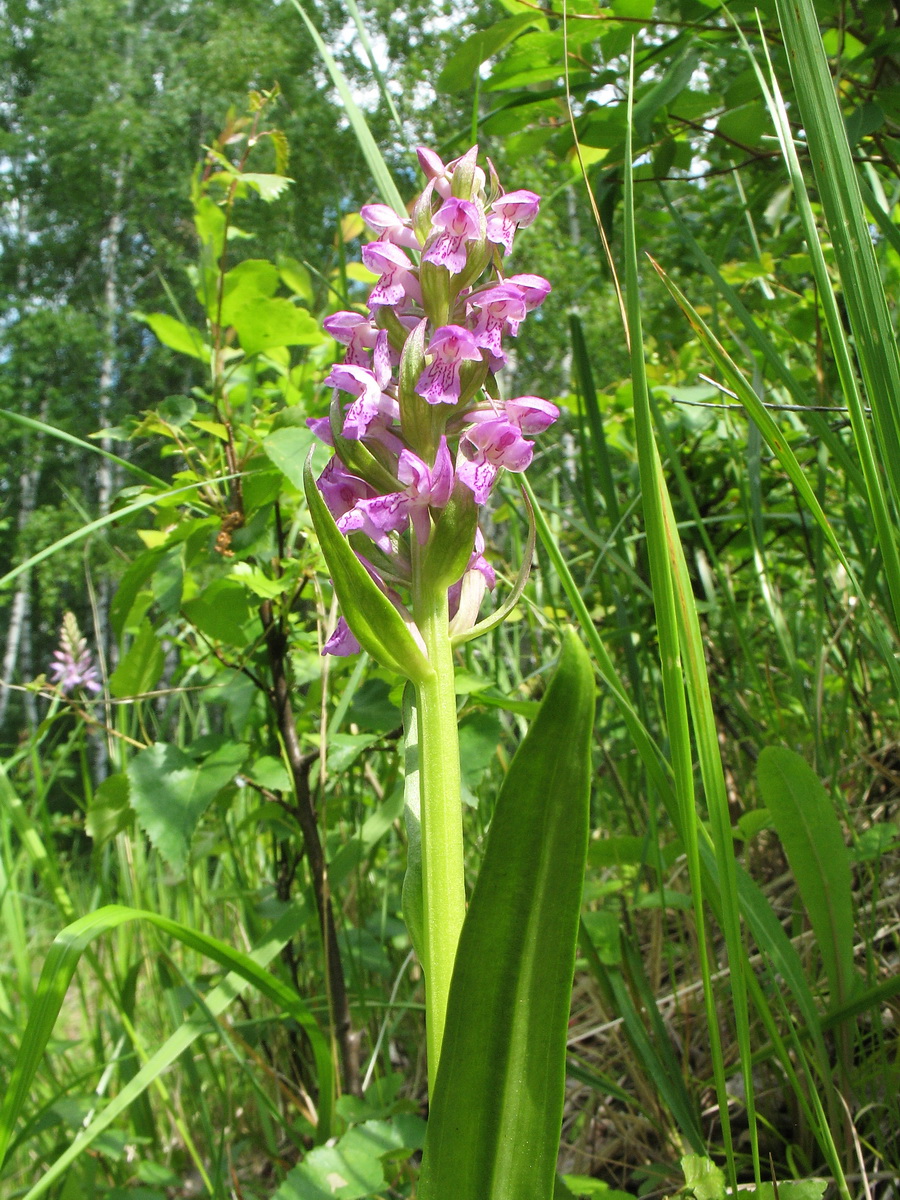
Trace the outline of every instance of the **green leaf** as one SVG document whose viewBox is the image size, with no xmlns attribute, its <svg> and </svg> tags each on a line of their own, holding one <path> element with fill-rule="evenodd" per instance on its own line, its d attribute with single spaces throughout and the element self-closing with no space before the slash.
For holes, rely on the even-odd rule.
<svg viewBox="0 0 900 1200">
<path fill-rule="evenodd" d="M 156 743 L 136 755 L 127 768 L 131 802 L 141 827 L 172 868 L 179 872 L 186 863 L 192 836 L 200 819 L 217 793 L 232 780 L 246 757 L 246 748 L 236 743 L 227 743 L 198 764 L 174 744 Z"/>
<path fill-rule="evenodd" d="M 766 747 L 759 756 L 757 772 L 760 793 L 784 848 L 822 954 L 833 1006 L 850 999 L 857 981 L 853 965 L 853 903 L 850 858 L 832 800 L 816 775 L 799 755 L 783 747 Z"/>
<path fill-rule="evenodd" d="M 499 716 L 494 711 L 469 713 L 459 724 L 459 733 L 462 794 L 463 801 L 473 807 L 478 807 L 478 798 L 475 791 L 496 756 L 498 745 L 501 739 L 501 726 Z"/>
<path fill-rule="evenodd" d="M 266 260 L 249 259 L 240 263 L 225 274 L 222 286 L 222 298 L 221 321 L 223 325 L 231 325 L 236 313 L 245 305 L 253 301 L 273 297 L 278 288 L 279 276 L 277 268 Z M 216 316 L 217 297 L 213 295 L 211 302 L 212 309 L 211 316 Z"/>
<path fill-rule="evenodd" d="M 294 294 L 311 304 L 314 300 L 314 294 L 310 272 L 301 262 L 289 256 L 279 253 L 276 260 L 277 270 L 282 281 Z"/>
<path fill-rule="evenodd" d="M 248 593 L 242 584 L 230 579 L 215 580 L 197 597 L 184 603 L 183 610 L 188 619 L 207 637 L 239 647 L 248 645 L 252 639 L 245 628 L 254 613 Z"/>
<path fill-rule="evenodd" d="M 237 331 L 241 346 L 247 355 L 253 355 L 272 348 L 297 345 L 312 346 L 322 343 L 326 338 L 313 317 L 304 309 L 298 307 L 288 298 L 253 299 L 233 313 L 231 323 Z"/>
<path fill-rule="evenodd" d="M 476 32 L 466 39 L 450 57 L 437 79 L 436 86 L 439 92 L 458 92 L 472 86 L 474 73 L 481 64 L 509 43 L 523 30 L 532 26 L 545 27 L 545 21 L 530 13 L 504 19 L 487 29 Z"/>
<path fill-rule="evenodd" d="M 371 578 L 346 539 L 339 531 L 319 492 L 312 474 L 310 454 L 304 472 L 305 493 L 316 532 L 345 619 L 362 647 L 383 666 L 415 682 L 432 675 L 431 665 L 399 612 Z"/>
<path fill-rule="evenodd" d="M 570 633 L 535 721 L 511 763 L 497 801 L 484 858 L 461 935 L 452 981 L 445 1031 L 431 1108 L 419 1193 L 421 1200 L 545 1200 L 553 1194 L 565 1085 L 566 1038 L 589 822 L 590 761 L 595 691 L 591 662 L 576 636 Z"/>
<path fill-rule="evenodd" d="M 366 1151 L 353 1146 L 344 1147 L 344 1138 L 336 1146 L 316 1148 L 309 1153 L 300 1166 L 291 1171 L 272 1200 L 361 1200 L 384 1187 L 385 1179 L 380 1160 Z"/>
<path fill-rule="evenodd" d="M 698 1155 L 686 1155 L 680 1160 L 685 1179 L 686 1188 L 691 1190 L 695 1200 L 725 1200 L 726 1193 L 724 1175 L 720 1168 L 709 1159 Z"/>
<path fill-rule="evenodd" d="M 263 440 L 262 446 L 267 457 L 299 491 L 303 491 L 303 477 L 304 463 L 312 445 L 316 442 L 315 434 L 305 426 L 278 428 Z"/>
<path fill-rule="evenodd" d="M 119 833 L 129 828 L 134 821 L 134 814 L 129 804 L 129 788 L 127 776 L 123 773 L 108 776 L 94 791 L 85 818 L 85 829 L 93 841 L 95 849 L 99 849 Z"/>
<path fill-rule="evenodd" d="M 141 624 L 140 628 L 129 649 L 119 663 L 109 680 L 110 693 L 117 698 L 133 697 L 151 691 L 162 673 L 165 660 L 164 651 L 155 634 L 150 621 L 145 619 Z"/>
<path fill-rule="evenodd" d="M 198 330 L 183 323 L 170 315 L 162 313 L 146 314 L 135 311 L 132 316 L 148 325 L 160 342 L 167 347 L 205 362 L 209 361 L 211 350 Z"/>
<path fill-rule="evenodd" d="M 272 202 L 294 181 L 290 178 L 272 173 L 241 173 L 240 181 L 251 186 L 265 202 Z"/>
</svg>

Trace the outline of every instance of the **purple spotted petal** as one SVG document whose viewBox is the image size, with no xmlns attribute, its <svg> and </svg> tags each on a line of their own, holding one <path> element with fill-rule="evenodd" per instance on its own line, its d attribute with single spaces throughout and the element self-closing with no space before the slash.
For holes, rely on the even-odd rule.
<svg viewBox="0 0 900 1200">
<path fill-rule="evenodd" d="M 422 260 L 446 267 L 451 274 L 458 274 L 464 269 L 467 259 L 466 244 L 480 236 L 479 207 L 473 202 L 450 196 L 432 218 L 432 227 L 438 232 L 431 235 L 423 253 Z"/>
<path fill-rule="evenodd" d="M 357 504 L 358 500 L 370 498 L 375 494 L 373 488 L 363 480 L 349 473 L 336 455 L 331 458 L 319 477 L 317 486 L 332 516 L 337 520 Z"/>
<path fill-rule="evenodd" d="M 533 445 L 524 439 L 519 428 L 504 417 L 499 417 L 493 420 L 474 424 L 464 437 L 464 441 L 475 448 L 479 453 L 476 457 L 482 456 L 496 467 L 502 467 L 515 472 L 524 471 L 529 466 L 533 456 Z"/>
<path fill-rule="evenodd" d="M 407 216 L 402 216 L 385 204 L 371 204 L 362 206 L 360 213 L 363 220 L 376 234 L 380 240 L 414 249 L 420 248 Z"/>
<path fill-rule="evenodd" d="M 520 429 L 522 433 L 534 435 L 541 433 L 559 418 L 559 407 L 537 396 L 523 396 L 508 400 L 504 406 L 507 418 Z"/>
<path fill-rule="evenodd" d="M 421 290 L 410 261 L 400 248 L 388 242 L 381 241 L 362 246 L 362 260 L 369 269 L 380 276 L 380 280 L 369 295 L 369 308 L 374 309 L 385 306 L 398 307 L 409 297 L 421 303 Z"/>
<path fill-rule="evenodd" d="M 463 458 L 457 461 L 456 476 L 463 483 L 473 492 L 475 502 L 480 505 L 486 503 L 498 474 L 498 468 L 479 455 L 473 461 Z"/>
<path fill-rule="evenodd" d="M 460 369 L 464 361 L 478 361 L 481 357 L 479 347 L 472 333 L 462 326 L 450 325 L 438 328 L 426 349 L 426 353 L 433 355 L 433 360 L 420 375 L 415 391 L 431 404 L 447 403 L 456 404 L 460 397 Z"/>
<path fill-rule="evenodd" d="M 368 357 L 367 352 L 375 346 L 378 332 L 369 319 L 361 314 L 350 311 L 340 311 L 325 318 L 322 325 L 334 339 L 348 347 L 345 360 L 345 365 L 368 366 Z"/>
<path fill-rule="evenodd" d="M 493 203 L 487 219 L 487 236 L 490 241 L 503 247 L 507 252 L 511 251 L 514 236 L 517 228 L 526 226 L 532 223 L 537 215 L 540 199 L 535 193 L 523 189 L 498 197 Z"/>
</svg>

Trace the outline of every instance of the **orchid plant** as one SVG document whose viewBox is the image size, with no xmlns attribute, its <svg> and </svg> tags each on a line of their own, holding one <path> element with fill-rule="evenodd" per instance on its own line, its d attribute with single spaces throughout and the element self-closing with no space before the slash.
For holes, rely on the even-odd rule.
<svg viewBox="0 0 900 1200">
<path fill-rule="evenodd" d="M 504 273 L 517 231 L 537 218 L 540 199 L 530 190 L 504 192 L 491 161 L 481 168 L 475 147 L 448 165 L 427 148 L 417 152 L 427 183 L 407 215 L 380 203 L 362 207 L 362 217 L 378 238 L 362 248 L 362 261 L 378 278 L 368 298 L 368 314 L 344 310 L 326 318 L 325 328 L 347 351 L 325 380 L 333 389 L 329 416 L 307 422 L 334 453 L 315 483 L 308 463 L 305 493 L 342 612 L 322 653 L 347 656 L 363 649 L 411 682 L 415 699 L 406 705 L 408 823 L 412 835 L 403 910 L 424 969 L 431 1115 L 420 1194 L 436 1200 L 550 1196 L 562 1107 L 565 1035 L 587 832 L 588 761 L 594 693 L 590 668 L 578 642 L 570 638 L 536 725 L 520 749 L 497 803 L 489 845 L 467 917 L 453 648 L 499 623 L 517 600 L 527 577 L 533 540 L 509 600 L 487 620 L 477 621 L 484 594 L 495 587 L 495 572 L 486 557 L 481 515 L 502 470 L 523 473 L 534 458 L 533 440 L 559 418 L 557 406 L 535 395 L 504 398 L 497 375 L 508 361 L 504 343 L 545 300 L 552 287 L 541 275 Z M 510 1071 L 519 1094 L 506 1111 L 491 1102 L 490 1090 Z M 474 1037 L 474 1055 L 495 1068 L 479 1082 L 463 1063 L 471 1054 L 464 1043 Z M 532 1070 L 551 1072 L 535 1089 L 541 1103 L 527 1116 Z M 466 1134 L 457 1123 L 461 1105 L 478 1118 Z M 554 980 L 531 975 L 537 962 L 552 975 L 547 954 L 557 965 Z M 493 967 L 497 989 L 491 1001 L 484 977 Z M 544 1148 L 535 1163 L 533 1125 Z"/>
</svg>

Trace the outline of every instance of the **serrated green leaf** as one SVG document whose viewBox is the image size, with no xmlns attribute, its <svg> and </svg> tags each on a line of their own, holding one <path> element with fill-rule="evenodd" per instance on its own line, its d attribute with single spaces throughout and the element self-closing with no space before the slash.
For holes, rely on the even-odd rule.
<svg viewBox="0 0 900 1200">
<path fill-rule="evenodd" d="M 236 743 L 227 743 L 198 764 L 174 744 L 156 743 L 135 756 L 127 768 L 131 803 L 140 825 L 153 844 L 173 869 L 182 870 L 186 862 L 192 837 L 200 819 L 217 793 L 233 779 L 246 757 L 246 748 Z"/>
<path fill-rule="evenodd" d="M 109 679 L 110 693 L 117 698 L 133 697 L 151 691 L 162 673 L 166 656 L 149 620 L 144 620 L 130 647 Z"/>
<path fill-rule="evenodd" d="M 725 1178 L 721 1169 L 709 1159 L 703 1156 L 693 1154 L 682 1157 L 680 1161 L 685 1180 L 686 1188 L 691 1190 L 695 1200 L 726 1200 Z"/>
<path fill-rule="evenodd" d="M 247 627 L 254 614 L 254 608 L 246 588 L 241 584 L 231 579 L 219 579 L 212 582 L 200 595 L 184 603 L 183 610 L 188 619 L 207 637 L 239 647 L 246 646 L 252 639 Z"/>
<path fill-rule="evenodd" d="M 269 203 L 278 198 L 281 194 L 294 180 L 284 176 L 271 173 L 243 173 L 240 177 L 241 182 L 247 184 L 256 191 L 265 202 Z"/>
<path fill-rule="evenodd" d="M 574 634 L 567 634 L 559 664 L 533 724 L 512 761 L 496 805 L 483 861 L 462 931 L 451 986 L 447 1019 L 431 1106 L 419 1191 L 420 1200 L 547 1200 L 553 1193 L 565 1084 L 566 1038 L 589 822 L 590 758 L 594 709 L 594 680 L 590 660 Z"/>
</svg>

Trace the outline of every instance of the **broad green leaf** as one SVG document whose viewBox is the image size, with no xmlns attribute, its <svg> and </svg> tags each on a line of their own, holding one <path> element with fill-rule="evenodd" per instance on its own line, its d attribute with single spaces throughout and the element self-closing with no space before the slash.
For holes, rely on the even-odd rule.
<svg viewBox="0 0 900 1200">
<path fill-rule="evenodd" d="M 130 827 L 134 820 L 134 813 L 129 804 L 129 786 L 127 776 L 123 773 L 108 776 L 94 791 L 85 818 L 85 828 L 94 843 L 95 849 L 99 849 L 119 833 Z"/>
<path fill-rule="evenodd" d="M 236 313 L 247 303 L 260 299 L 268 299 L 274 296 L 279 284 L 279 274 L 277 268 L 267 260 L 247 259 L 227 272 L 222 282 L 222 298 L 221 321 L 223 325 L 230 325 L 233 321 Z M 213 296 L 211 316 L 216 316 L 217 297 Z"/>
<path fill-rule="evenodd" d="M 299 491 L 303 491 L 303 473 L 305 460 L 316 439 L 311 430 L 304 426 L 278 428 L 264 439 L 262 445 L 267 457 Z"/>
<path fill-rule="evenodd" d="M 379 1158 L 353 1145 L 345 1146 L 346 1135 L 335 1146 L 319 1147 L 311 1151 L 300 1166 L 292 1170 L 274 1196 L 272 1200 L 361 1200 L 384 1188 L 386 1179 Z"/>
<path fill-rule="evenodd" d="M 287 298 L 261 298 L 247 302 L 232 313 L 231 323 L 237 331 L 241 346 L 247 355 L 254 355 L 262 351 L 285 346 L 313 346 L 325 341 L 327 336 L 322 332 L 314 318 L 304 309 L 297 306 Z"/>
<path fill-rule="evenodd" d="M 503 19 L 486 30 L 481 30 L 469 36 L 450 57 L 437 79 L 436 86 L 439 92 L 458 92 L 472 86 L 474 74 L 481 64 L 513 40 L 522 30 L 536 25 L 545 28 L 545 21 L 533 12 Z"/>
<path fill-rule="evenodd" d="M 304 265 L 295 258 L 279 253 L 276 260 L 278 274 L 285 285 L 296 295 L 312 305 L 314 299 L 314 294 L 310 272 Z"/>
<path fill-rule="evenodd" d="M 590 660 L 575 635 L 570 633 L 536 719 L 512 761 L 498 798 L 482 865 L 461 934 L 429 1121 L 419 1194 L 421 1200 L 546 1200 L 553 1192 L 565 1086 L 566 1038 L 588 832 L 595 683 Z"/>
<path fill-rule="evenodd" d="M 249 982 L 303 1028 L 314 1054 L 318 1087 L 318 1137 L 323 1140 L 329 1137 L 333 1107 L 332 1093 L 334 1078 L 330 1049 L 307 1005 L 292 988 L 267 972 L 248 955 L 205 934 L 157 914 L 111 904 L 72 923 L 58 934 L 48 952 L 0 1111 L 0 1165 L 5 1159 L 12 1133 L 30 1093 L 32 1082 L 54 1027 L 71 980 L 83 952 L 95 938 L 133 920 L 143 920 Z M 167 1066 L 208 1026 L 204 1020 L 194 1031 L 184 1026 L 163 1048 L 175 1047 L 162 1064 Z M 141 1070 L 141 1088 L 137 1088 L 138 1076 L 125 1087 L 132 1100 L 163 1069 L 158 1060 Z M 46 1176 L 28 1193 L 29 1200 L 45 1193 L 50 1181 Z M 216 991 L 230 998 L 236 993 L 233 976 Z M 90 1142 L 86 1132 L 78 1137 L 71 1151 L 80 1152 Z M 94 1138 L 108 1124 L 103 1113 L 92 1126 Z M 110 1102 L 109 1108 L 124 1108 L 118 1096 Z M 228 999 L 218 1005 L 211 1011 L 222 1011 Z M 52 1170 L 59 1175 L 59 1161 Z M 67 1151 L 68 1161 L 76 1155 Z"/>
<path fill-rule="evenodd" d="M 726 1192 L 724 1175 L 721 1169 L 708 1158 L 697 1155 L 686 1155 L 680 1160 L 685 1179 L 686 1189 L 689 1189 L 696 1200 L 725 1200 Z"/>
<path fill-rule="evenodd" d="M 821 952 L 830 989 L 832 1007 L 850 999 L 858 981 L 853 966 L 854 919 L 850 858 L 832 801 L 818 777 L 801 757 L 786 747 L 766 747 L 759 756 L 757 771 L 760 793 L 784 848 Z"/>
<path fill-rule="evenodd" d="M 277 578 L 271 578 L 265 574 L 261 568 L 246 562 L 237 562 L 227 578 L 238 582 L 256 596 L 267 599 L 273 599 L 277 597 L 294 584 L 296 577 L 294 573 L 283 575 Z"/>
<path fill-rule="evenodd" d="M 156 743 L 134 756 L 126 771 L 130 786 L 130 800 L 140 825 L 153 844 L 173 869 L 180 871 L 186 863 L 193 834 L 200 819 L 217 793 L 233 779 L 246 757 L 246 748 L 236 743 L 227 743 L 211 754 L 201 763 L 197 763 L 174 744 Z"/>
<path fill-rule="evenodd" d="M 151 691 L 161 675 L 165 660 L 165 654 L 149 620 L 145 619 L 127 652 L 121 660 L 109 680 L 110 693 L 117 698 L 133 697 Z"/>
<path fill-rule="evenodd" d="M 197 329 L 187 325 L 168 314 L 161 313 L 147 314 L 136 312 L 132 316 L 148 325 L 160 342 L 170 348 L 205 362 L 209 361 L 211 349 Z"/>
<path fill-rule="evenodd" d="M 246 646 L 252 639 L 246 628 L 254 614 L 251 597 L 243 585 L 232 579 L 218 579 L 209 584 L 200 595 L 184 603 L 183 610 L 188 619 L 207 637 L 239 647 Z"/>
<path fill-rule="evenodd" d="M 812 1178 L 805 1180 L 792 1180 L 780 1182 L 776 1185 L 770 1182 L 763 1182 L 757 1187 L 742 1193 L 741 1200 L 821 1200 L 828 1186 L 829 1180 Z"/>
<path fill-rule="evenodd" d="M 431 675 L 432 669 L 423 651 L 398 610 L 374 582 L 336 525 L 320 494 L 312 474 L 310 457 L 307 461 L 304 473 L 305 494 L 321 549 L 326 561 L 344 617 L 362 647 L 383 666 L 415 682 Z"/>
</svg>

